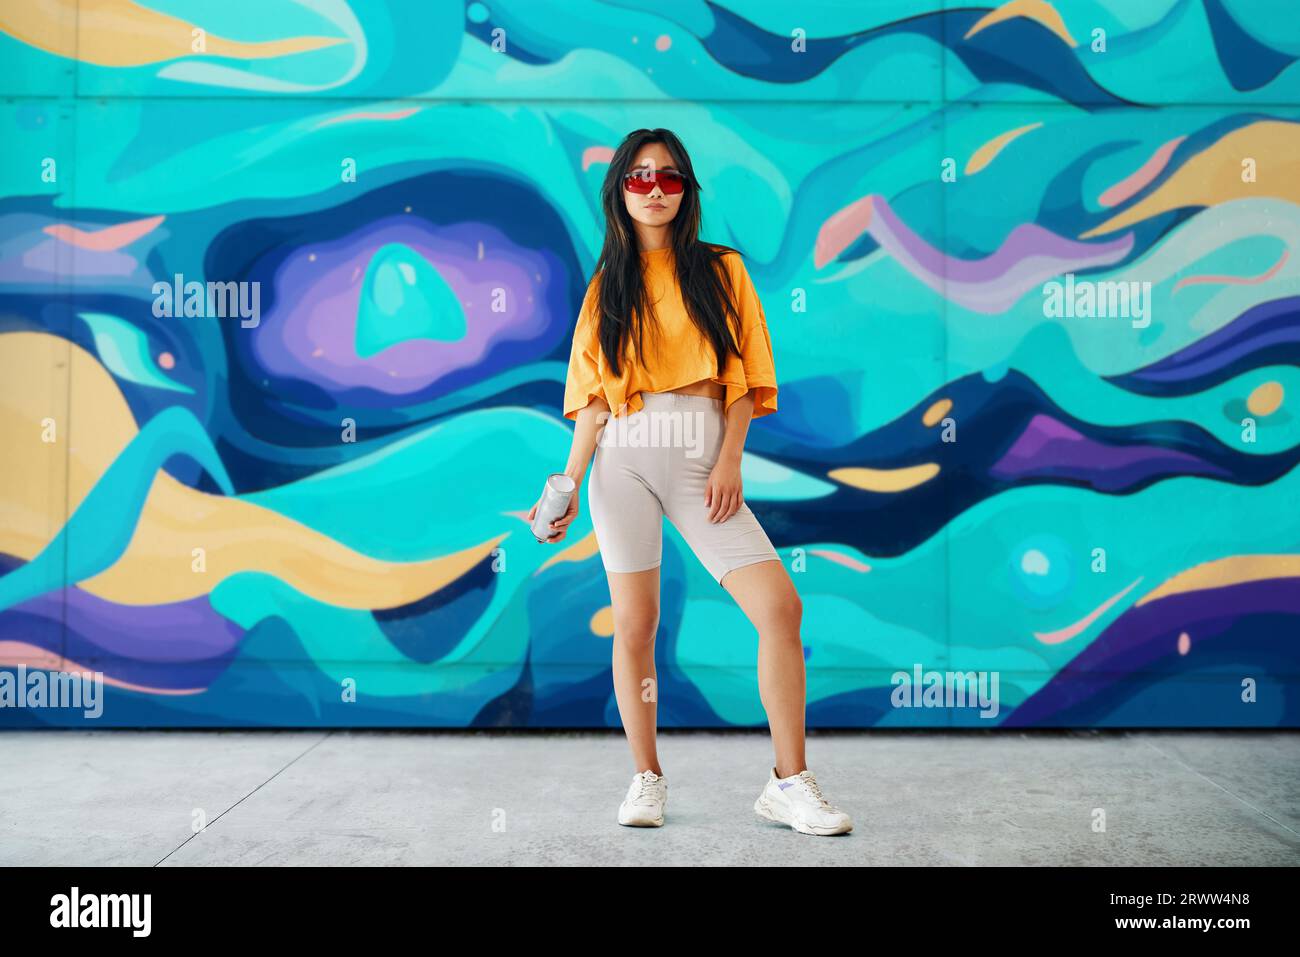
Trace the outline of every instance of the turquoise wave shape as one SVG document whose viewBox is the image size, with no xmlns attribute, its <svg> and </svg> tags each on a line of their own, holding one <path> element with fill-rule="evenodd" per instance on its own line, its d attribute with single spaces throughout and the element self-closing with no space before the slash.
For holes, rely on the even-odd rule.
<svg viewBox="0 0 1300 957">
<path fill-rule="evenodd" d="M 102 313 L 78 313 L 78 317 L 90 328 L 100 360 L 115 376 L 142 385 L 194 395 L 193 389 L 166 376 L 158 369 L 150 354 L 148 338 L 143 331 L 117 317 Z"/>
<path fill-rule="evenodd" d="M 414 250 L 402 243 L 388 243 L 375 252 L 367 268 L 356 324 L 355 349 L 358 356 L 368 358 L 398 343 L 423 338 L 444 342 L 454 342 L 465 338 L 467 326 L 463 307 L 454 292 L 436 268 Z"/>
<path fill-rule="evenodd" d="M 156 473 L 173 455 L 185 455 L 202 466 L 228 496 L 234 494 L 233 485 L 201 422 L 189 410 L 175 405 L 159 413 L 146 424 L 99 479 L 60 531 L 33 560 L 0 579 L 0 611 L 64 586 L 65 582 L 78 582 L 102 572 L 116 562 L 129 543 Z M 69 548 L 69 539 L 75 539 L 76 548 Z"/>
</svg>

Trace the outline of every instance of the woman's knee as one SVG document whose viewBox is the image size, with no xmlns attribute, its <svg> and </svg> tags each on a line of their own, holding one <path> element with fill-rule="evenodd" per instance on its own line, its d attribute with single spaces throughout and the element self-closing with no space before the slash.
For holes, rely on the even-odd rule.
<svg viewBox="0 0 1300 957">
<path fill-rule="evenodd" d="M 643 610 L 614 614 L 614 640 L 633 646 L 653 645 L 659 622 L 658 611 Z"/>
<path fill-rule="evenodd" d="M 792 588 L 778 590 L 766 597 L 761 614 L 760 632 L 767 631 L 776 635 L 785 635 L 799 638 L 803 612 L 803 603 L 796 590 Z"/>
</svg>

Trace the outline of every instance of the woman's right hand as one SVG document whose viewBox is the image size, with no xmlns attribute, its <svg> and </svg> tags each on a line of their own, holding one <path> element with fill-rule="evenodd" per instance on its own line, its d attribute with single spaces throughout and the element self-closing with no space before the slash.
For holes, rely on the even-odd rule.
<svg viewBox="0 0 1300 957">
<path fill-rule="evenodd" d="M 552 523 L 552 536 L 547 540 L 546 544 L 553 544 L 562 541 L 566 536 L 569 525 L 576 519 L 579 509 L 579 503 L 580 487 L 575 487 L 565 514 Z M 536 516 L 537 511 L 541 503 L 541 497 L 526 516 L 530 524 Z"/>
</svg>

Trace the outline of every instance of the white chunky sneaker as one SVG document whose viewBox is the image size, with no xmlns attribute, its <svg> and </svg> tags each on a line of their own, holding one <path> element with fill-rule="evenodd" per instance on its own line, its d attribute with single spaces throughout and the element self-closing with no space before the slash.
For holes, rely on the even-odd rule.
<svg viewBox="0 0 1300 957">
<path fill-rule="evenodd" d="M 754 804 L 754 809 L 760 818 L 777 823 L 785 824 L 802 833 L 822 836 L 851 832 L 853 825 L 848 815 L 832 805 L 824 798 L 812 772 L 808 769 L 785 778 L 777 778 L 773 767 L 767 783 Z"/>
<path fill-rule="evenodd" d="M 626 796 L 619 809 L 618 820 L 621 825 L 641 827 L 658 827 L 663 825 L 667 798 L 667 789 L 666 778 L 647 769 L 635 775 Z"/>
</svg>

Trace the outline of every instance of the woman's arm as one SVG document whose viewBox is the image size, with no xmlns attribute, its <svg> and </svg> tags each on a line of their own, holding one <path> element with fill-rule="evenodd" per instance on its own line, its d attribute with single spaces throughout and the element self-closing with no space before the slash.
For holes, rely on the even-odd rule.
<svg viewBox="0 0 1300 957">
<path fill-rule="evenodd" d="M 755 403 L 755 392 L 751 390 L 734 402 L 726 412 L 725 431 L 720 451 L 706 487 L 705 502 L 711 522 L 724 522 L 739 510 L 744 501 L 741 477 L 741 464 L 744 446 Z"/>
<path fill-rule="evenodd" d="M 742 368 L 746 389 L 745 393 L 734 399 L 726 409 L 725 432 L 719 455 L 706 487 L 705 500 L 712 522 L 725 522 L 744 504 L 741 465 L 749 425 L 752 419 L 777 411 L 777 387 L 771 343 L 762 304 L 739 255 L 733 254 L 727 257 L 743 332 L 740 343 Z"/>
<path fill-rule="evenodd" d="M 581 488 L 610 409 L 604 394 L 601 369 L 601 349 L 597 334 L 598 328 L 595 311 L 598 303 L 598 281 L 594 279 L 589 284 L 577 322 L 571 348 L 562 409 L 564 417 L 576 422 L 568 460 L 564 471 L 576 484 L 565 514 L 551 524 L 554 532 L 553 542 L 562 541 L 578 513 Z M 530 521 L 535 517 L 537 505 L 527 515 Z"/>
<path fill-rule="evenodd" d="M 753 417 L 755 394 L 753 389 L 735 401 L 727 411 L 724 437 L 718 459 L 733 461 L 738 465 L 741 460 L 750 422 Z"/>
<path fill-rule="evenodd" d="M 611 410 L 603 396 L 595 396 L 586 407 L 578 411 L 568 462 L 564 471 L 578 486 L 582 484 L 603 429 Z"/>
<path fill-rule="evenodd" d="M 557 543 L 565 539 L 569 527 L 578 515 L 582 484 L 602 430 L 609 415 L 609 407 L 603 395 L 597 395 L 584 407 L 573 411 L 573 418 L 576 423 L 569 458 L 563 473 L 573 479 L 575 487 L 565 514 L 552 522 L 550 542 Z M 527 515 L 527 521 L 532 522 L 542 501 L 540 498 Z"/>
</svg>

